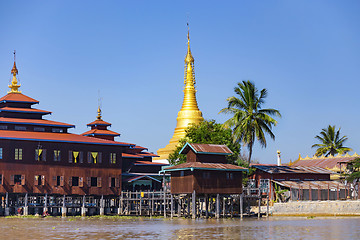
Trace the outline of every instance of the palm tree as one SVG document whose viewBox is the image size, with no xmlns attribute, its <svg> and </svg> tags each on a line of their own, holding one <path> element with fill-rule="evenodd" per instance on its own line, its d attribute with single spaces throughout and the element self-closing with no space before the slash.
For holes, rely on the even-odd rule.
<svg viewBox="0 0 360 240">
<path fill-rule="evenodd" d="M 238 83 L 234 90 L 239 97 L 239 98 L 232 96 L 227 99 L 228 107 L 221 110 L 220 112 L 232 114 L 232 117 L 225 122 L 224 125 L 233 129 L 233 142 L 241 142 L 248 147 L 249 152 L 248 163 L 250 164 L 252 154 L 252 150 L 255 140 L 258 140 L 262 147 L 266 147 L 267 143 L 265 136 L 267 133 L 272 139 L 276 139 L 272 131 L 272 126 L 277 126 L 277 121 L 271 117 L 274 116 L 282 117 L 279 111 L 275 109 L 262 109 L 262 105 L 264 104 L 267 93 L 267 89 L 262 89 L 259 93 L 253 82 L 247 81 L 243 81 Z"/>
<path fill-rule="evenodd" d="M 312 145 L 312 148 L 318 148 L 316 151 L 315 155 L 318 156 L 324 155 L 327 156 L 331 155 L 347 153 L 347 152 L 352 151 L 352 149 L 347 147 L 344 147 L 343 144 L 348 138 L 346 136 L 340 137 L 340 128 L 336 132 L 335 128 L 335 124 L 334 126 L 329 125 L 326 130 L 326 128 L 324 128 L 320 133 L 320 137 L 318 134 L 315 138 L 319 140 L 321 143 L 316 144 Z"/>
</svg>

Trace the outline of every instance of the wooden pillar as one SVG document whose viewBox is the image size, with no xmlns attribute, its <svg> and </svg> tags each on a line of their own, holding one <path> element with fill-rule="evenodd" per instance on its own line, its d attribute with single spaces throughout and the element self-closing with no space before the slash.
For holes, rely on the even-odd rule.
<svg viewBox="0 0 360 240">
<path fill-rule="evenodd" d="M 119 199 L 118 214 L 118 215 L 122 215 L 123 201 L 123 193 L 121 190 L 121 194 Z"/>
<path fill-rule="evenodd" d="M 66 217 L 67 213 L 66 204 L 65 200 L 66 201 L 65 195 L 63 195 L 63 199 L 62 212 L 62 217 Z"/>
<path fill-rule="evenodd" d="M 318 185 L 318 199 L 320 202 L 321 198 L 321 187 L 322 186 Z"/>
<path fill-rule="evenodd" d="M 173 198 L 173 194 L 171 194 L 171 203 L 169 204 L 171 204 L 170 208 L 171 206 L 170 211 L 171 213 L 170 214 L 171 220 L 173 218 L 174 204 Z"/>
<path fill-rule="evenodd" d="M 166 218 L 166 191 L 165 190 L 167 189 L 164 189 L 163 201 L 164 209 L 164 218 Z"/>
<path fill-rule="evenodd" d="M 262 217 L 261 216 L 261 195 L 259 195 L 258 198 L 258 218 Z"/>
<path fill-rule="evenodd" d="M 209 216 L 209 211 L 208 213 L 209 205 L 209 201 L 208 196 L 209 195 L 205 194 L 205 214 L 207 215 L 205 215 L 207 219 Z"/>
<path fill-rule="evenodd" d="M 232 197 L 230 197 L 230 215 L 232 219 L 233 217 L 234 211 L 233 204 L 234 202 Z"/>
<path fill-rule="evenodd" d="M 86 198 L 84 194 L 82 201 L 81 214 L 82 217 L 85 217 L 86 215 L 86 207 L 85 206 Z"/>
<path fill-rule="evenodd" d="M 311 202 L 312 198 L 312 191 L 310 183 L 309 184 L 309 199 Z"/>
<path fill-rule="evenodd" d="M 187 217 L 190 218 L 190 194 L 187 194 Z"/>
<path fill-rule="evenodd" d="M 143 192 L 140 192 L 139 205 L 139 213 L 141 217 L 142 214 L 142 196 Z"/>
<path fill-rule="evenodd" d="M 196 217 L 196 192 L 197 191 L 193 190 L 192 197 L 192 218 L 195 219 Z"/>
<path fill-rule="evenodd" d="M 28 215 L 28 208 L 29 210 L 28 203 L 28 193 L 26 193 L 25 196 L 24 202 L 24 206 L 23 215 L 26 216 Z"/>
<path fill-rule="evenodd" d="M 101 216 L 105 214 L 104 207 L 104 201 L 103 196 L 102 194 L 100 201 L 100 214 Z"/>
<path fill-rule="evenodd" d="M 326 200 L 330 200 L 330 191 L 329 182 L 328 184 L 328 199 Z"/>
<path fill-rule="evenodd" d="M 47 192 L 44 197 L 44 204 L 43 213 L 47 214 L 48 210 L 47 203 Z"/>
<path fill-rule="evenodd" d="M 267 196 L 267 210 L 266 215 L 268 218 L 269 214 L 269 196 Z"/>
<path fill-rule="evenodd" d="M 182 216 L 181 215 L 181 208 L 182 210 L 180 195 L 178 195 L 178 210 L 177 208 L 178 213 L 178 217 Z"/>
<path fill-rule="evenodd" d="M 239 204 L 240 206 L 239 205 L 240 208 L 240 218 L 243 219 L 243 194 L 238 195 L 240 196 L 240 199 Z"/>
<path fill-rule="evenodd" d="M 339 200 L 339 183 L 337 186 L 337 200 Z"/>
<path fill-rule="evenodd" d="M 223 195 L 223 200 L 222 213 L 224 219 L 225 217 L 225 213 L 226 209 L 225 205 L 226 203 L 225 202 L 225 198 Z"/>
<path fill-rule="evenodd" d="M 216 204 L 215 202 L 216 208 L 216 216 L 214 216 L 218 219 L 220 215 L 220 196 L 218 193 L 216 196 Z"/>
</svg>

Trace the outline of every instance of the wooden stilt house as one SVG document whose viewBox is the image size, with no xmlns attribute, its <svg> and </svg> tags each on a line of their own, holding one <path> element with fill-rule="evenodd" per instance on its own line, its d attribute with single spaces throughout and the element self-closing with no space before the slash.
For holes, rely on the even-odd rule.
<svg viewBox="0 0 360 240">
<path fill-rule="evenodd" d="M 171 174 L 171 194 L 189 194 L 195 192 L 198 194 L 238 194 L 242 193 L 242 173 L 248 169 L 236 165 L 228 164 L 226 156 L 232 154 L 231 150 L 225 145 L 204 144 L 186 143 L 182 150 L 181 149 L 180 154 L 187 154 L 187 162 L 178 165 L 165 168 L 162 172 Z"/>
</svg>

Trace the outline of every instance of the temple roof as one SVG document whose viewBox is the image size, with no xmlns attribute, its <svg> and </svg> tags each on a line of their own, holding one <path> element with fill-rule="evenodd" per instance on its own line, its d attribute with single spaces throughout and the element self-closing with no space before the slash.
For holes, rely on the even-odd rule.
<svg viewBox="0 0 360 240">
<path fill-rule="evenodd" d="M 38 109 L 28 108 L 20 108 L 6 107 L 2 107 L 4 108 L 0 108 L 0 112 L 13 112 L 30 113 L 39 113 L 44 115 L 47 114 L 51 114 L 51 112 L 49 111 L 42 110 Z"/>
<path fill-rule="evenodd" d="M 140 156 L 136 154 L 124 153 L 122 153 L 122 157 L 129 158 L 138 158 L 142 159 L 143 157 L 144 156 Z"/>
<path fill-rule="evenodd" d="M 28 119 L 14 118 L 10 118 L 0 117 L 0 123 L 7 123 L 32 125 L 55 126 L 53 127 L 65 127 L 70 128 L 75 127 L 75 125 L 59 122 L 49 120 L 39 119 Z"/>
<path fill-rule="evenodd" d="M 81 135 L 86 136 L 93 135 L 91 136 L 98 135 L 103 135 L 116 136 L 120 136 L 120 134 L 116 132 L 109 130 L 91 129 L 93 130 L 90 130 L 81 134 Z"/>
<path fill-rule="evenodd" d="M 180 154 L 186 154 L 191 148 L 195 153 L 200 154 L 208 154 L 227 155 L 231 155 L 233 152 L 225 145 L 209 144 L 205 144 L 189 143 L 187 142 L 184 146 L 179 153 Z"/>
<path fill-rule="evenodd" d="M 21 102 L 26 103 L 37 104 L 40 102 L 36 100 L 23 94 L 19 93 L 8 93 L 8 94 L 0 98 L 0 103 L 3 102 Z"/>
<path fill-rule="evenodd" d="M 106 126 L 111 126 L 111 123 L 109 123 L 100 119 L 100 120 L 98 119 L 86 125 L 89 126 L 97 126 L 95 125 L 101 126 L 99 125 Z"/>
<path fill-rule="evenodd" d="M 127 143 L 114 141 L 96 138 L 67 133 L 38 132 L 18 131 L 1 130 L 0 139 L 20 140 L 29 141 L 41 141 L 58 142 L 81 143 L 90 144 L 111 145 L 126 146 L 130 146 L 133 144 Z"/>
</svg>

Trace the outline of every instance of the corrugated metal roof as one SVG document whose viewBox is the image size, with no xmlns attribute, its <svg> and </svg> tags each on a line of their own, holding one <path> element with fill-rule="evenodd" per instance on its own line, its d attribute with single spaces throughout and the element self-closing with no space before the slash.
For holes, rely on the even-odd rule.
<svg viewBox="0 0 360 240">
<path fill-rule="evenodd" d="M 204 154 L 212 154 L 229 155 L 234 153 L 225 145 L 209 144 L 188 143 L 186 143 L 182 150 L 178 153 L 182 154 L 186 154 L 190 149 L 191 147 L 195 153 Z"/>
<path fill-rule="evenodd" d="M 247 171 L 247 169 L 243 167 L 237 166 L 232 164 L 212 163 L 192 162 L 187 162 L 181 164 L 169 167 L 164 169 L 166 171 L 182 170 L 187 169 L 200 169 L 219 170 L 226 170 L 243 171 Z"/>
<path fill-rule="evenodd" d="M 338 182 L 332 181 L 285 181 L 271 180 L 274 182 L 280 185 L 288 188 L 307 189 L 332 189 L 344 189 L 347 187 L 343 184 Z"/>
<path fill-rule="evenodd" d="M 272 174 L 291 174 L 295 173 L 306 174 L 310 173 L 323 174 L 333 174 L 335 173 L 331 171 L 320 167 L 296 167 L 290 166 L 292 167 L 287 166 L 267 165 L 255 165 L 255 164 L 251 166 L 254 167 L 262 171 Z"/>
<path fill-rule="evenodd" d="M 295 162 L 290 166 L 295 167 L 296 166 L 311 167 L 320 167 L 328 169 L 331 169 L 340 168 L 340 164 L 338 163 L 345 163 L 353 160 L 357 157 L 344 157 L 322 158 L 313 159 L 305 160 L 299 160 Z"/>
</svg>

